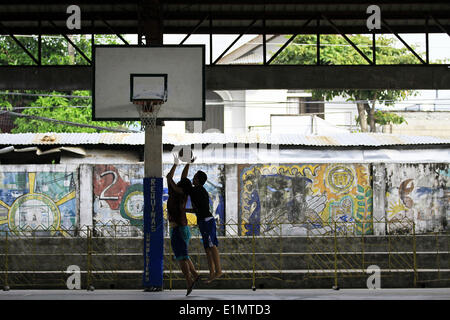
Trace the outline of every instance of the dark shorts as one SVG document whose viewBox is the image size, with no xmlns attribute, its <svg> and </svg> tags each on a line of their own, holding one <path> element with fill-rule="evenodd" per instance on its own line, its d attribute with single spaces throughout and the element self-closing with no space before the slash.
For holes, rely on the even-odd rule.
<svg viewBox="0 0 450 320">
<path fill-rule="evenodd" d="M 198 221 L 198 227 L 199 227 L 202 238 L 203 245 L 205 249 L 211 247 L 215 246 L 218 247 L 218 240 L 216 234 L 216 223 L 214 218 L 207 221 L 201 220 Z"/>
<path fill-rule="evenodd" d="M 182 260 L 189 259 L 188 250 L 188 246 L 191 235 L 190 230 L 188 226 L 178 226 L 170 228 L 170 232 L 171 246 L 176 260 Z"/>
</svg>

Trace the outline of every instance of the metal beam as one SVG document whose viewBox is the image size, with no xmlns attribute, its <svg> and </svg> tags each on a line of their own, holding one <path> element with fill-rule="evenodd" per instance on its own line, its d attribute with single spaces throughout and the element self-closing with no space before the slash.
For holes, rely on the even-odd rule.
<svg viewBox="0 0 450 320">
<path fill-rule="evenodd" d="M 101 21 L 112 31 L 110 32 L 113 32 L 125 45 L 129 45 L 129 44 L 127 40 L 123 38 L 121 34 L 115 32 L 114 30 L 108 22 L 104 20 Z"/>
<path fill-rule="evenodd" d="M 168 0 L 165 2 L 174 5 L 179 5 L 183 6 L 197 4 L 214 4 L 218 2 L 222 5 L 260 5 L 263 3 L 267 5 L 272 4 L 280 5 L 301 4 L 309 4 L 324 5 L 328 4 L 335 5 L 337 1 L 333 0 L 264 0 L 264 3 L 260 0 L 222 0 L 218 1 L 214 0 Z M 78 0 L 77 4 L 104 5 L 111 6 L 115 4 L 124 4 L 137 2 L 135 0 L 131 1 L 119 0 Z M 426 1 L 422 0 L 405 1 L 399 0 L 394 1 L 390 0 L 378 0 L 377 4 L 390 4 L 388 5 L 397 4 L 416 4 L 427 3 Z M 61 5 L 61 0 L 41 0 L 38 4 L 53 5 Z M 36 0 L 15 0 L 15 5 L 31 4 L 36 5 Z M 360 3 L 360 1 L 352 0 L 342 0 L 338 3 L 351 5 Z M 433 3 L 448 3 L 448 0 L 434 0 Z"/>
<path fill-rule="evenodd" d="M 437 19 L 435 15 L 430 15 L 430 16 L 438 26 L 441 31 L 448 34 L 450 37 L 450 33 L 449 29 L 446 29 Z M 427 27 L 429 27 L 428 25 Z"/>
<path fill-rule="evenodd" d="M 408 45 L 408 43 L 402 39 L 398 33 L 394 32 L 384 19 L 381 20 L 384 27 L 391 33 L 395 35 L 397 39 L 401 41 L 404 46 L 423 64 L 426 64 L 426 62 L 416 53 L 412 47 Z"/>
<path fill-rule="evenodd" d="M 261 20 L 265 18 L 267 21 L 274 20 L 288 21 L 291 20 L 302 20 L 313 19 L 321 14 L 325 14 L 330 19 L 334 21 L 345 21 L 357 23 L 358 20 L 364 20 L 368 17 L 363 6 L 360 10 L 345 11 L 313 10 L 303 11 L 298 8 L 294 8 L 274 11 L 267 11 L 254 9 L 250 11 L 237 7 L 233 10 L 208 10 L 205 5 L 205 10 L 191 11 L 193 10 L 164 11 L 164 21 L 183 21 L 185 27 L 203 19 L 209 12 L 213 13 L 216 20 L 228 21 L 235 20 Z M 43 21 L 50 20 L 61 23 L 65 23 L 68 16 L 65 10 L 56 11 L 21 11 L 13 12 L 9 11 L 0 11 L 0 21 L 7 22 L 20 22 L 26 25 L 32 25 L 38 16 Z M 106 20 L 113 24 L 116 22 L 131 21 L 135 21 L 139 18 L 137 12 L 129 10 L 125 11 L 118 10 L 113 11 L 109 8 L 105 8 L 105 11 L 91 10 L 87 9 L 83 10 L 83 20 L 89 21 L 95 19 L 99 22 Z M 414 11 L 393 11 L 383 10 L 383 18 L 390 21 L 397 20 L 403 23 L 407 20 L 425 20 L 427 13 L 418 10 Z M 448 10 L 437 9 L 428 12 L 436 18 L 444 20 L 448 19 Z"/>
<path fill-rule="evenodd" d="M 190 36 L 196 32 L 196 31 L 207 18 L 209 18 L 209 16 L 205 16 L 202 20 L 200 20 L 190 33 L 187 34 L 180 43 L 180 45 L 184 44 L 184 43 Z"/>
<path fill-rule="evenodd" d="M 91 66 L 2 66 L 0 69 L 0 88 L 5 89 L 11 89 L 24 90 L 28 89 L 33 90 L 58 90 L 65 91 L 90 89 L 92 86 Z"/>
<path fill-rule="evenodd" d="M 61 34 L 65 39 L 85 60 L 90 64 L 92 63 L 91 59 L 89 59 L 83 51 L 70 39 L 65 33 Z M 48 21 L 56 30 L 57 28 L 53 21 Z"/>
<path fill-rule="evenodd" d="M 357 45 L 352 42 L 350 38 L 348 38 L 346 34 L 340 31 L 338 27 L 329 19 L 324 15 L 321 16 L 334 28 L 336 32 L 338 32 L 356 51 L 370 64 L 374 64 L 374 62 L 369 59 L 358 47 Z"/>
<path fill-rule="evenodd" d="M 298 34 L 294 34 L 283 44 L 277 52 L 275 52 L 267 62 L 267 64 L 269 64 L 276 59 L 277 56 L 293 41 Z M 308 19 L 303 25 L 303 27 L 306 27 L 312 20 L 313 19 Z"/>
<path fill-rule="evenodd" d="M 243 66 L 232 65 L 226 66 L 206 66 L 206 86 L 208 90 L 217 90 L 222 89 L 231 90 L 254 89 L 382 89 L 450 89 L 450 65 L 413 65 L 339 66 L 293 65 Z"/>
<path fill-rule="evenodd" d="M 230 50 L 242 37 L 244 35 L 249 31 L 256 22 L 258 20 L 253 20 L 255 21 L 252 21 L 245 31 L 245 32 L 241 34 L 236 38 L 234 40 L 219 56 L 213 63 L 214 65 Z"/>
<path fill-rule="evenodd" d="M 450 89 L 450 65 L 431 65 L 424 65 L 331 66 L 301 65 L 247 65 L 243 66 L 231 65 L 206 65 L 206 89 L 211 90 L 277 89 L 376 89 Z M 43 90 L 90 90 L 92 85 L 92 70 L 90 66 L 5 66 L 0 68 L 0 90 L 24 90 L 28 89 Z"/>
<path fill-rule="evenodd" d="M 18 46 L 20 46 L 23 51 L 38 65 L 40 64 L 40 58 L 36 59 L 32 53 L 21 43 L 19 39 L 16 38 L 13 34 L 8 32 L 4 27 L 2 23 L 0 23 L 0 30 L 2 30 L 8 34 L 14 41 Z M 40 46 L 39 49 L 40 51 Z M 40 42 L 40 39 L 39 40 Z"/>
<path fill-rule="evenodd" d="M 114 29 L 114 33 L 106 26 L 97 25 L 93 27 L 89 25 L 83 26 L 81 30 L 70 30 L 64 25 L 60 25 L 56 30 L 53 26 L 43 25 L 41 29 L 42 34 L 48 35 L 53 34 L 113 34 L 117 33 L 122 34 L 135 34 L 138 27 L 137 23 L 133 21 L 126 25 L 114 25 L 110 20 L 110 24 Z M 252 33 L 261 35 L 264 31 L 268 34 L 292 34 L 296 33 L 307 34 L 339 34 L 330 26 L 322 26 L 318 28 L 314 26 L 303 28 L 297 25 L 288 25 L 289 21 L 284 25 L 270 25 L 266 24 L 266 30 L 261 26 L 254 26 Z M 213 34 L 239 34 L 244 33 L 247 27 L 243 21 L 242 25 L 218 25 L 213 28 Z M 187 27 L 180 25 L 171 24 L 166 20 L 164 26 L 164 34 L 187 34 L 192 32 L 192 26 Z M 396 26 L 396 32 L 400 34 L 403 33 L 426 33 L 424 25 L 411 25 L 409 26 Z M 366 26 L 345 26 L 339 25 L 339 29 L 346 34 L 364 34 L 369 32 Z M 13 27 L 14 34 L 27 35 L 36 35 L 36 31 L 37 27 L 30 26 Z M 201 26 L 196 30 L 196 34 L 203 34 L 207 35 L 211 33 L 210 26 Z M 430 25 L 428 33 L 442 33 L 442 30 L 436 25 Z M 298 23 L 298 19 L 294 22 Z"/>
</svg>

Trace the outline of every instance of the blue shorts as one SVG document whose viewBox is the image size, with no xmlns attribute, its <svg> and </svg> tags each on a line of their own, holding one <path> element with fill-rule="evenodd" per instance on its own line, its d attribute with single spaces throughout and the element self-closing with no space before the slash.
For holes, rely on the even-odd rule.
<svg viewBox="0 0 450 320">
<path fill-rule="evenodd" d="M 188 246 L 191 235 L 190 230 L 188 226 L 178 226 L 170 228 L 170 232 L 171 246 L 176 260 L 184 260 L 189 259 L 188 250 Z"/>
<path fill-rule="evenodd" d="M 205 249 L 211 247 L 215 246 L 218 247 L 218 240 L 216 234 L 216 223 L 214 218 L 207 221 L 201 220 L 198 221 L 198 227 L 199 227 L 202 238 L 203 245 Z"/>
</svg>

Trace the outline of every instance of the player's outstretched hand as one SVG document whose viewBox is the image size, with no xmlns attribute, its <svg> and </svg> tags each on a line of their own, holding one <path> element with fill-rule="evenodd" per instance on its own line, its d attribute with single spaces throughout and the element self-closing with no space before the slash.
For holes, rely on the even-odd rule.
<svg viewBox="0 0 450 320">
<path fill-rule="evenodd" d="M 180 160 L 177 154 L 175 152 L 173 155 L 174 160 L 174 164 L 177 165 L 180 163 Z"/>
</svg>

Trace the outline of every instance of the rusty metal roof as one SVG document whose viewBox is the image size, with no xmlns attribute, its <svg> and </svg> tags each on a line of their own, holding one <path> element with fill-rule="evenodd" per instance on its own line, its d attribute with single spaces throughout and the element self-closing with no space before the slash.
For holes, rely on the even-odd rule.
<svg viewBox="0 0 450 320">
<path fill-rule="evenodd" d="M 213 144 L 257 144 L 303 146 L 326 147 L 371 147 L 413 145 L 450 145 L 450 138 L 442 138 L 430 136 L 413 136 L 392 134 L 372 133 L 347 133 L 327 135 L 274 134 L 266 133 L 236 134 L 209 133 L 187 133 L 183 134 L 167 134 L 163 135 L 163 144 L 172 145 Z M 54 145 L 72 145 L 70 146 L 95 144 L 106 145 L 144 145 L 145 141 L 144 133 L 24 133 L 22 134 L 0 134 L 0 145 L 5 146 L 9 146 Z"/>
</svg>

